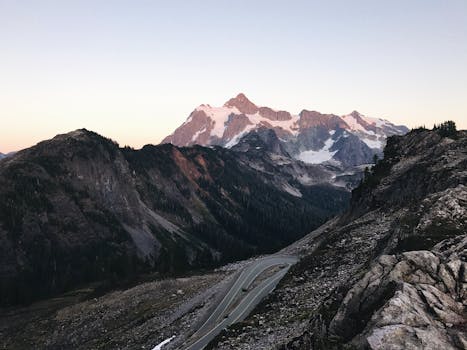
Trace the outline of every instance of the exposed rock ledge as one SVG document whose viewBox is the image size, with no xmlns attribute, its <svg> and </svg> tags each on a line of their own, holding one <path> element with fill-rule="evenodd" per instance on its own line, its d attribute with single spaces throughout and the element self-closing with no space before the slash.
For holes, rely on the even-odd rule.
<svg viewBox="0 0 467 350">
<path fill-rule="evenodd" d="M 382 255 L 372 268 L 348 293 L 329 327 L 329 333 L 348 340 L 358 348 L 381 349 L 467 349 L 466 325 L 467 287 L 467 234 L 440 243 L 431 251 L 411 251 L 396 255 Z"/>
</svg>

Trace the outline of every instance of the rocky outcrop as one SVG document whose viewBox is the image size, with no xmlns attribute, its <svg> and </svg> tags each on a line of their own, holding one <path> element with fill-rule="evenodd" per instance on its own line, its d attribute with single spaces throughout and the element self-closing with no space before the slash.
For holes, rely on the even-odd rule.
<svg viewBox="0 0 467 350">
<path fill-rule="evenodd" d="M 467 234 L 442 242 L 431 251 L 411 251 L 396 255 L 382 255 L 371 269 L 347 294 L 329 326 L 330 333 L 339 336 L 360 348 L 387 349 L 389 344 L 394 349 L 422 348 L 427 349 L 453 349 L 464 348 L 467 344 L 466 329 L 467 283 L 466 278 Z M 440 247 L 447 250 L 441 252 Z"/>
<path fill-rule="evenodd" d="M 270 120 L 275 121 L 283 121 L 292 120 L 292 116 L 289 112 L 285 111 L 277 111 L 272 109 L 268 107 L 260 107 L 258 110 L 259 114 L 264 117 Z"/>
<path fill-rule="evenodd" d="M 333 159 L 337 161 L 341 164 L 346 168 L 356 165 L 363 164 L 372 164 L 374 160 L 374 156 L 380 154 L 380 152 L 376 152 L 369 147 L 366 143 L 356 136 L 351 133 L 349 136 L 336 138 L 336 140 L 330 150 L 335 152 Z"/>
<path fill-rule="evenodd" d="M 384 152 L 384 157 L 373 170 L 372 176 L 356 190 L 352 199 L 352 207 L 357 216 L 359 210 L 366 210 L 384 205 L 395 206 L 407 205 L 412 202 L 418 204 L 419 201 L 427 196 L 467 182 L 467 157 L 466 153 L 467 145 L 467 138 L 461 137 L 456 140 L 446 137 L 442 137 L 438 133 L 429 131 L 414 131 L 407 137 L 394 136 L 390 138 Z M 458 132 L 464 136 L 466 132 Z"/>
<path fill-rule="evenodd" d="M 300 114 L 299 126 L 300 130 L 304 130 L 320 126 L 324 127 L 329 130 L 342 129 L 351 129 L 339 116 L 330 114 L 322 114 L 316 111 L 303 110 Z"/>
<path fill-rule="evenodd" d="M 253 152 L 264 153 L 268 153 L 282 156 L 286 157 L 290 157 L 284 146 L 280 141 L 277 135 L 273 130 L 266 128 L 262 128 L 250 133 L 243 138 L 238 144 L 232 147 L 232 149 L 238 152 L 245 153 Z"/>
</svg>

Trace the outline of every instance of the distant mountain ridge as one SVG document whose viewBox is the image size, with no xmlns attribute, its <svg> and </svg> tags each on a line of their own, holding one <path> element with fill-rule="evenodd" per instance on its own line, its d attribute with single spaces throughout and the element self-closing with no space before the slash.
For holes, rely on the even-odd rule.
<svg viewBox="0 0 467 350">
<path fill-rule="evenodd" d="M 408 127 L 395 125 L 388 121 L 383 119 L 367 117 L 355 111 L 347 115 L 340 116 L 332 114 L 323 114 L 315 111 L 303 110 L 296 116 L 288 112 L 267 107 L 259 107 L 248 99 L 244 94 L 240 94 L 229 100 L 221 107 L 214 107 L 204 104 L 197 107 L 183 124 L 161 142 L 170 143 L 179 146 L 189 146 L 197 144 L 206 146 L 217 145 L 230 148 L 239 143 L 242 138 L 250 132 L 261 128 L 274 129 L 290 156 L 307 163 L 318 164 L 329 162 L 347 166 L 355 166 L 371 162 L 373 155 L 381 153 L 387 136 L 404 134 L 408 131 Z"/>
<path fill-rule="evenodd" d="M 0 152 L 0 159 L 2 159 L 13 155 L 17 152 L 10 152 L 6 154 Z"/>
</svg>

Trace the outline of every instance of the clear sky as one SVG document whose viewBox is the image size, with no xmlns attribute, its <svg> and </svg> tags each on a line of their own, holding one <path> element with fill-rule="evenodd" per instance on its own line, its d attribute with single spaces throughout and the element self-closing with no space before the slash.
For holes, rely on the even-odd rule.
<svg viewBox="0 0 467 350">
<path fill-rule="evenodd" d="M 324 0 L 316 1 L 280 0 L 172 0 L 168 1 L 120 0 L 0 0 L 0 153 L 16 150 L 61 133 L 84 127 L 112 138 L 120 143 L 139 147 L 147 143 L 157 143 L 185 120 L 193 109 L 201 103 L 220 105 L 239 92 L 243 92 L 255 103 L 296 113 L 305 108 L 328 113 L 344 114 L 356 110 L 373 117 L 382 117 L 410 127 L 453 119 L 462 128 L 467 129 L 467 0 Z"/>
</svg>

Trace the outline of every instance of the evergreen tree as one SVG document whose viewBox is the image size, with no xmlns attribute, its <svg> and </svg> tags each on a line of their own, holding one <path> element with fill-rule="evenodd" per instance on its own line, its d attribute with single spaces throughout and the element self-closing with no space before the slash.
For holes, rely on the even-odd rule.
<svg viewBox="0 0 467 350">
<path fill-rule="evenodd" d="M 438 125 L 435 124 L 433 130 L 438 132 L 439 135 L 443 137 L 447 137 L 456 138 L 457 136 L 457 132 L 456 125 L 454 121 L 446 121 Z"/>
</svg>

